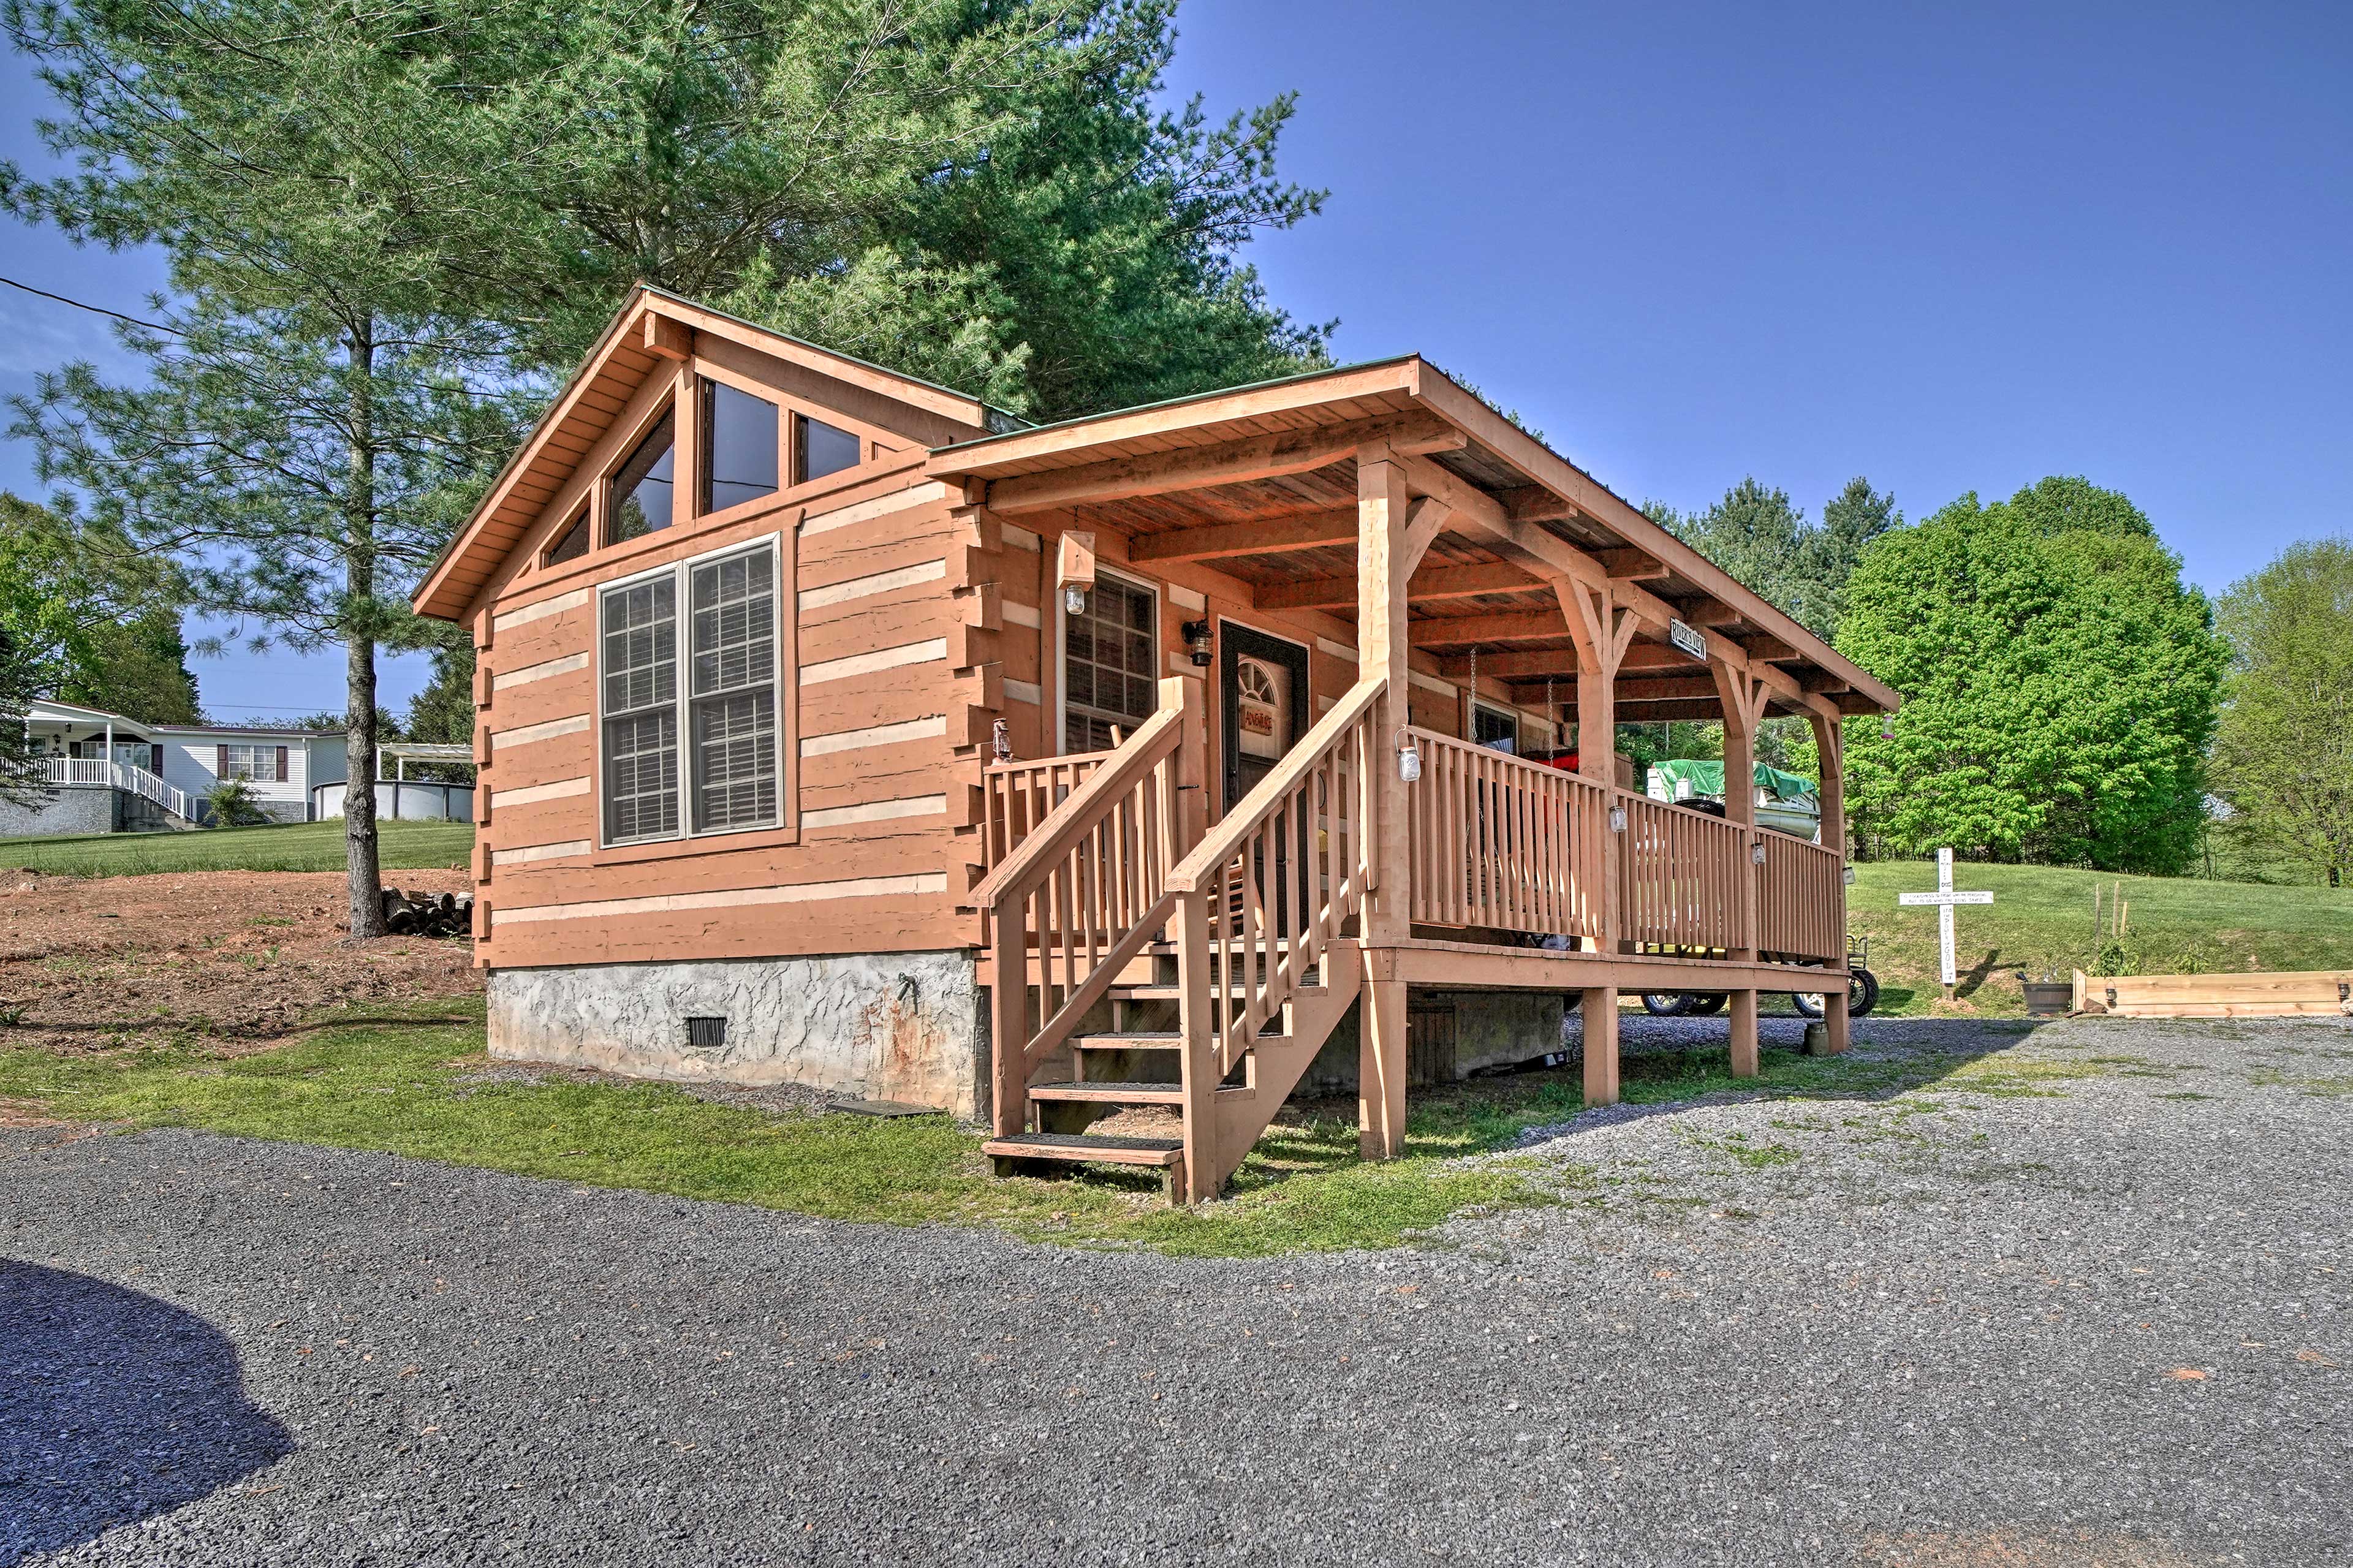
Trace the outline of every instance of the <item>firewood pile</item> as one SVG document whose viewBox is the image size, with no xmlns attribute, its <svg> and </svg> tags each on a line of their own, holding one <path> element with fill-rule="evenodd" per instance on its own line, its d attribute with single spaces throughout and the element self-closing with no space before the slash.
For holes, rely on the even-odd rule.
<svg viewBox="0 0 2353 1568">
<path fill-rule="evenodd" d="M 396 887 L 381 890 L 386 929 L 393 935 L 415 935 L 435 938 L 470 937 L 472 931 L 473 898 L 470 895 L 422 892 L 411 895 Z"/>
</svg>

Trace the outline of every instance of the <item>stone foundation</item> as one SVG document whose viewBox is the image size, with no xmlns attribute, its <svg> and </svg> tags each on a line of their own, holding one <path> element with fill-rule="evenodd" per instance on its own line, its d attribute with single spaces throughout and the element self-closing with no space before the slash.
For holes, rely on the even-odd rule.
<svg viewBox="0 0 2353 1568">
<path fill-rule="evenodd" d="M 586 1067 L 646 1078 L 761 1085 L 792 1083 L 852 1098 L 927 1104 L 969 1118 L 986 1113 L 988 1073 L 985 1012 L 970 952 L 934 952 L 494 970 L 488 975 L 489 1048 L 498 1058 Z M 690 1044 L 688 1018 L 724 1019 L 724 1044 Z"/>
<path fill-rule="evenodd" d="M 101 834 L 121 830 L 115 790 L 109 785 L 51 785 L 47 794 L 36 794 L 22 804 L 0 798 L 0 835 Z"/>
</svg>

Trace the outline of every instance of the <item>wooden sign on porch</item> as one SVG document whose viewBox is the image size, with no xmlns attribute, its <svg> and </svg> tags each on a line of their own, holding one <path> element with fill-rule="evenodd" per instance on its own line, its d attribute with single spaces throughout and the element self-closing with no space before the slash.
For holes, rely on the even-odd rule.
<svg viewBox="0 0 2353 1568">
<path fill-rule="evenodd" d="M 1899 906 L 1936 906 L 1939 913 L 1940 956 L 1940 978 L 1946 1000 L 1954 998 L 1957 981 L 1955 907 L 1958 905 L 1990 905 L 1994 900 L 1991 890 L 1955 891 L 1953 884 L 1953 851 L 1947 847 L 1937 850 L 1938 889 L 1936 892 L 1900 893 Z"/>
</svg>

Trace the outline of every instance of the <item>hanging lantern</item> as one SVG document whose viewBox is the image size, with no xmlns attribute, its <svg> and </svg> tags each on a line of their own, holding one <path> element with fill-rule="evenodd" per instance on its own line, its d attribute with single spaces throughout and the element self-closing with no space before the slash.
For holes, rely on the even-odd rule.
<svg viewBox="0 0 2353 1568">
<path fill-rule="evenodd" d="M 1421 759 L 1416 742 L 1409 733 L 1401 730 L 1397 757 L 1398 773 L 1401 783 L 1411 784 L 1418 782 L 1421 775 Z"/>
</svg>

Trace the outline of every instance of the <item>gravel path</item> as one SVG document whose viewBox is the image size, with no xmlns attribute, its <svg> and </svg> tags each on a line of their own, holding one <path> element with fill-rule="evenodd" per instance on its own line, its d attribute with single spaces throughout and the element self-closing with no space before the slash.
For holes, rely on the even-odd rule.
<svg viewBox="0 0 2353 1568">
<path fill-rule="evenodd" d="M 2353 1526 L 2346 1196 L 2353 1188 L 2353 1030 L 2337 1026 L 2083 1023 L 2047 1027 L 1926 1091 L 1891 1100 L 1757 1100 L 1583 1117 L 1518 1155 L 1557 1173 L 1562 1207 L 1460 1222 L 1430 1250 L 1233 1264 L 1026 1247 L 987 1233 L 860 1227 L 342 1152 L 173 1133 L 65 1139 L 53 1128 L 0 1135 L 0 1561 L 149 1563 L 1407 1563 L 2202 1564 L 2346 1563 Z M 1862 1031 L 1862 1051 L 1905 1053 L 1936 1028 L 1888 1022 Z"/>
</svg>

